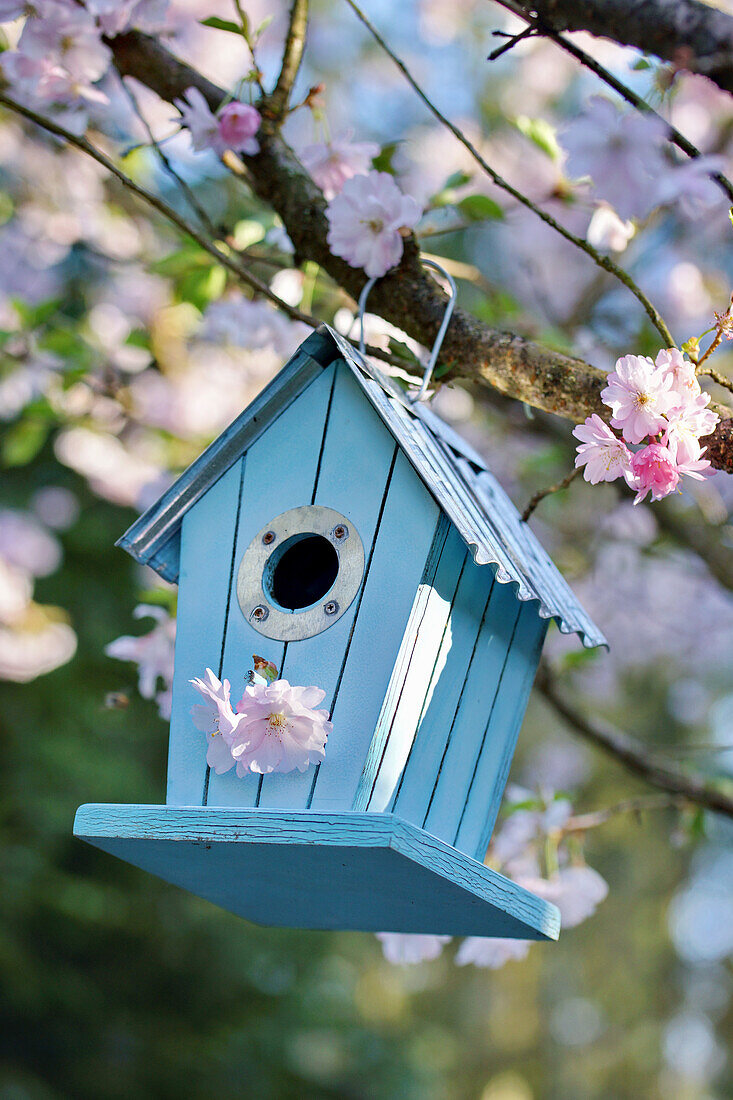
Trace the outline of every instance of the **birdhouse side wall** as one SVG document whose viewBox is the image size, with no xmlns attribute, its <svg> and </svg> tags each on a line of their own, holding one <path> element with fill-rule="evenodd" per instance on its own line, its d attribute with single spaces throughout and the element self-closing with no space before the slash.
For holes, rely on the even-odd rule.
<svg viewBox="0 0 733 1100">
<path fill-rule="evenodd" d="M 513 586 L 496 582 L 490 567 L 476 566 L 452 527 L 447 535 L 422 607 L 422 617 L 411 645 L 405 645 L 380 725 L 383 737 L 372 772 L 362 787 L 362 797 L 356 808 L 391 811 L 472 856 L 483 858 L 498 810 L 546 630 L 546 621 L 539 618 L 536 603 L 518 602 Z"/>
<path fill-rule="evenodd" d="M 168 804 L 307 809 L 350 809 L 421 576 L 435 539 L 440 512 L 344 364 L 339 361 L 324 369 L 227 472 L 183 517 L 178 628 L 173 696 L 168 791 Z M 362 582 L 352 605 L 331 627 L 314 637 L 283 643 L 262 636 L 243 616 L 236 595 L 238 566 L 253 537 L 279 513 L 311 503 L 323 505 L 340 512 L 360 535 L 366 563 Z M 189 710 L 197 698 L 188 681 L 208 667 L 231 681 L 233 703 L 239 700 L 253 652 L 273 662 L 290 683 L 323 687 L 334 724 L 322 766 L 301 773 L 237 776 L 233 770 L 219 776 L 207 768 L 205 735 L 194 728 Z"/>
</svg>

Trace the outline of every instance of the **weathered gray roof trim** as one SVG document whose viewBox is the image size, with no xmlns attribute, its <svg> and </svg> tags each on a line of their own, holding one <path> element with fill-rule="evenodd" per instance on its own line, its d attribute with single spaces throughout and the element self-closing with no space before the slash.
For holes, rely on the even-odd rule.
<svg viewBox="0 0 733 1100">
<path fill-rule="evenodd" d="M 151 508 L 139 518 L 118 542 L 137 560 L 149 564 L 168 580 L 177 580 L 181 520 L 184 514 L 324 368 L 334 359 L 334 351 L 345 360 L 371 403 L 442 510 L 453 523 L 479 565 L 492 565 L 499 583 L 514 583 L 519 601 L 537 600 L 541 617 L 554 619 L 563 633 L 577 633 L 587 648 L 607 644 L 527 524 L 523 522 L 508 496 L 486 468 L 483 459 L 424 403 L 412 405 L 400 388 L 365 361 L 342 336 L 324 325 L 311 335 L 273 381 Z"/>
</svg>

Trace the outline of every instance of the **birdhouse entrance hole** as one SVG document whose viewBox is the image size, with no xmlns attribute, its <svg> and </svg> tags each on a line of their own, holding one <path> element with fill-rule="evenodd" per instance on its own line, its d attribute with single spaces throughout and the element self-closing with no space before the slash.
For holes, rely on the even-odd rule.
<svg viewBox="0 0 733 1100">
<path fill-rule="evenodd" d="M 319 505 L 303 505 L 276 516 L 254 536 L 242 558 L 238 574 L 237 595 L 241 610 L 249 624 L 264 637 L 289 642 L 313 637 L 326 630 L 341 618 L 355 599 L 363 580 L 365 561 L 362 540 L 351 519 L 332 509 Z"/>
<path fill-rule="evenodd" d="M 290 537 L 273 553 L 266 566 L 263 587 L 273 602 L 284 609 L 294 611 L 309 607 L 324 597 L 334 585 L 339 571 L 339 556 L 332 543 L 322 535 L 311 533 L 303 533 Z"/>
</svg>

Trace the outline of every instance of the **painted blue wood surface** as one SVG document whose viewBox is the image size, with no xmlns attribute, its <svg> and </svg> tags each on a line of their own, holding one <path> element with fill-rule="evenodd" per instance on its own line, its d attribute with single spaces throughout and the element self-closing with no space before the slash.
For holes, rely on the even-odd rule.
<svg viewBox="0 0 733 1100">
<path fill-rule="evenodd" d="M 202 677 L 207 666 L 217 673 L 220 667 L 223 634 L 232 567 L 232 554 L 243 460 L 241 458 L 206 494 L 193 511 L 184 517 L 181 542 L 180 577 L 168 768 L 167 801 L 174 805 L 198 805 L 202 803 L 207 770 L 205 734 L 196 729 L 191 718 L 191 707 L 200 699 L 188 681 L 193 677 Z"/>
<path fill-rule="evenodd" d="M 479 632 L 466 671 L 464 681 L 424 823 L 428 832 L 454 845 L 467 791 L 473 775 L 487 720 L 500 686 L 503 671 L 512 642 L 520 607 L 511 586 L 494 582 L 484 608 Z"/>
<path fill-rule="evenodd" d="M 450 523 L 441 515 L 427 571 L 418 590 L 388 691 L 360 781 L 353 809 L 383 811 L 390 805 L 401 777 L 428 700 L 431 680 L 436 681 L 438 655 L 451 610 L 457 582 L 465 557 L 465 547 Z"/>
<path fill-rule="evenodd" d="M 368 565 L 375 539 L 396 449 L 391 436 L 365 398 L 351 372 L 341 364 L 337 370 L 317 476 L 301 503 L 313 503 L 332 508 L 345 515 L 359 533 Z M 353 640 L 360 630 L 365 607 L 360 592 L 345 614 L 329 629 L 315 637 L 289 643 L 284 666 L 284 676 L 295 685 L 317 685 L 327 693 L 322 706 L 330 711 L 338 704 L 335 726 L 326 747 L 326 761 L 321 767 L 330 769 L 330 760 L 338 753 L 340 740 L 352 738 L 355 722 L 375 723 L 380 699 L 374 713 L 345 711 L 338 702 L 346 675 L 346 668 L 353 658 Z M 320 771 L 311 766 L 305 773 L 270 774 L 263 779 L 258 804 L 264 807 L 307 808 L 315 783 L 321 784 Z M 368 666 L 360 669 L 361 678 L 373 682 L 386 682 L 391 672 L 393 655 L 387 647 L 376 647 Z M 350 801 L 340 801 L 339 808 L 350 809 Z"/>
<path fill-rule="evenodd" d="M 469 555 L 465 552 L 455 579 L 450 616 L 443 631 L 437 660 L 428 672 L 430 679 L 419 724 L 419 730 L 410 751 L 391 806 L 395 814 L 422 827 L 441 764 L 475 643 L 482 612 L 493 582 L 490 571 L 475 567 Z M 456 799 L 462 798 L 462 792 L 456 787 Z"/>
<path fill-rule="evenodd" d="M 325 813 L 208 807 L 86 805 L 77 810 L 75 836 L 257 923 L 297 927 L 488 936 L 555 940 L 560 929 L 557 909 L 479 863 L 392 815 L 371 813 Z"/>
<path fill-rule="evenodd" d="M 284 644 L 261 636 L 246 620 L 239 606 L 236 593 L 237 575 L 240 561 L 252 538 L 274 517 L 287 510 L 310 502 L 318 464 L 334 372 L 333 366 L 321 373 L 309 386 L 278 418 L 246 453 L 241 505 L 230 592 L 232 613 L 229 617 L 225 639 L 223 669 L 232 683 L 232 697 L 234 704 L 241 698 L 247 673 L 255 653 L 274 663 L 279 669 L 283 667 Z M 210 774 L 207 805 L 255 806 L 263 782 L 258 775 L 238 777 L 233 769 L 223 775 Z M 190 513 L 198 523 L 198 514 L 202 501 Z"/>
<path fill-rule="evenodd" d="M 519 604 L 519 616 L 495 700 L 489 714 L 455 840 L 455 847 L 482 860 L 486 852 L 505 787 L 513 754 L 537 667 L 547 627 L 547 620 L 539 619 L 536 602 Z"/>
<path fill-rule="evenodd" d="M 349 809 L 353 802 L 412 606 L 431 547 L 439 515 L 439 509 L 402 453 L 397 451 L 374 543 L 367 560 L 363 588 L 358 601 L 354 631 L 350 638 L 333 712 L 334 731 L 329 738 L 325 760 L 318 769 L 310 805 L 317 810 Z"/>
</svg>

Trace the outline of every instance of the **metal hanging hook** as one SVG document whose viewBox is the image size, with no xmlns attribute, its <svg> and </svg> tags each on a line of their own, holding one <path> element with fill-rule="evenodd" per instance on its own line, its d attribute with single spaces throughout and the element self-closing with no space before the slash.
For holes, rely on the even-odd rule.
<svg viewBox="0 0 733 1100">
<path fill-rule="evenodd" d="M 433 259 L 421 258 L 421 264 L 435 270 L 444 276 L 449 288 L 449 299 L 434 343 L 424 370 L 423 378 L 419 388 L 415 393 L 409 396 L 409 400 L 413 403 L 423 401 L 433 374 L 441 347 L 455 307 L 457 291 L 455 281 L 448 271 Z M 365 352 L 365 342 L 364 319 L 368 296 L 378 277 L 372 277 L 365 284 L 359 297 L 358 308 L 360 327 L 360 334 L 359 351 L 363 356 Z"/>
</svg>

